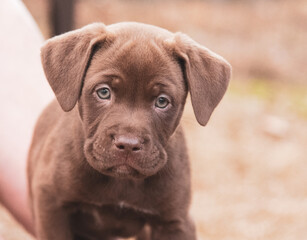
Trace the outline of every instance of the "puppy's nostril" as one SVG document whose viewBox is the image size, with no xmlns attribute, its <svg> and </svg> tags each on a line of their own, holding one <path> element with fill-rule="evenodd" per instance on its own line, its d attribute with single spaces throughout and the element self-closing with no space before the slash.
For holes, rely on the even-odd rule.
<svg viewBox="0 0 307 240">
<path fill-rule="evenodd" d="M 124 145 L 117 145 L 117 148 L 122 150 L 125 149 Z"/>
<path fill-rule="evenodd" d="M 134 147 L 133 146 L 132 151 L 138 151 L 142 148 L 138 147 Z"/>
</svg>

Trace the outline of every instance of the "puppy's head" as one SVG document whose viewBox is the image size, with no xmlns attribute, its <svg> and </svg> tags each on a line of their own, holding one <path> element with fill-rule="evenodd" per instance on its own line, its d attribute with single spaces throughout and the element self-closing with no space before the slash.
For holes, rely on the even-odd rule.
<svg viewBox="0 0 307 240">
<path fill-rule="evenodd" d="M 64 111 L 71 111 L 77 103 L 84 128 L 86 138 L 84 148 L 86 158 L 90 165 L 101 173 L 115 177 L 142 178 L 156 174 L 166 163 L 168 158 L 165 150 L 168 140 L 176 129 L 182 114 L 188 90 L 190 92 L 194 111 L 198 122 L 202 125 L 206 125 L 212 112 L 221 99 L 226 90 L 230 76 L 230 65 L 222 58 L 198 44 L 185 35 L 179 33 L 173 34 L 163 29 L 148 25 L 135 23 L 120 23 L 106 27 L 102 24 L 93 24 L 72 32 L 50 39 L 42 48 L 42 62 L 46 76 L 60 104 Z"/>
</svg>

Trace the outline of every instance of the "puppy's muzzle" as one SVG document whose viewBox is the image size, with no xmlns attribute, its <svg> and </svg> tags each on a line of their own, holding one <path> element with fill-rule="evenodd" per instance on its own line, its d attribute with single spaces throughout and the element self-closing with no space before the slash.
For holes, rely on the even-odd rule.
<svg viewBox="0 0 307 240">
<path fill-rule="evenodd" d="M 85 153 L 90 164 L 94 168 L 104 174 L 116 177 L 141 178 L 153 175 L 163 167 L 166 162 L 166 152 L 158 140 L 154 141 L 152 134 L 150 134 L 149 130 L 138 126 L 138 128 L 127 127 L 116 125 L 106 127 L 97 131 L 94 137 L 86 140 L 85 147 Z"/>
</svg>

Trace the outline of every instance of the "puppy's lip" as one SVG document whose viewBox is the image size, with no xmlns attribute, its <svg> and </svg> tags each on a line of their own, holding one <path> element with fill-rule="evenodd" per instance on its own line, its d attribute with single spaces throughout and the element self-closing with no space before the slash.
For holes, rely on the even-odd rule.
<svg viewBox="0 0 307 240">
<path fill-rule="evenodd" d="M 114 166 L 108 169 L 108 171 L 115 172 L 121 174 L 128 175 L 132 174 L 136 172 L 137 171 L 128 165 L 126 164 L 122 164 L 120 165 Z"/>
<path fill-rule="evenodd" d="M 88 159 L 93 159 L 93 163 L 92 167 L 96 169 L 103 174 L 115 177 L 141 178 L 145 178 L 153 175 L 161 169 L 156 169 L 158 165 L 161 165 L 161 161 L 154 159 L 146 164 L 146 166 L 140 165 L 131 158 L 131 156 L 127 158 L 115 158 L 111 161 L 104 161 L 102 155 L 104 154 L 100 154 L 93 148 L 91 152 L 91 158 Z M 158 158 L 164 159 L 162 156 Z M 97 163 L 98 165 L 94 164 Z"/>
<path fill-rule="evenodd" d="M 129 177 L 135 178 L 139 178 L 144 177 L 143 175 L 134 168 L 130 166 L 127 164 L 122 164 L 118 165 L 111 167 L 107 169 L 107 173 L 113 176 L 121 178 L 131 178 Z"/>
</svg>

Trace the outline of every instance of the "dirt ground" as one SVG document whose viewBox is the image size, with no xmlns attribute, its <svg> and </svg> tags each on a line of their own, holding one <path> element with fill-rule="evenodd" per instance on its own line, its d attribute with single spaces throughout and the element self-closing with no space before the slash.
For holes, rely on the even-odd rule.
<svg viewBox="0 0 307 240">
<path fill-rule="evenodd" d="M 182 1 L 130 1 L 84 0 L 78 2 L 76 12 L 76 26 L 81 26 L 94 21 L 102 21 L 108 24 L 120 21 L 140 21 L 165 27 L 173 31 L 184 31 L 203 44 L 225 57 L 233 66 L 233 78 L 226 96 L 216 110 L 205 129 L 197 124 L 189 102 L 182 121 L 186 133 L 193 173 L 193 202 L 191 212 L 196 222 L 200 238 L 207 240 L 252 240 L 256 239 L 277 240 L 307 240 L 307 70 L 306 66 L 307 52 L 307 1 L 301 1 Z M 46 3 L 42 0 L 24 0 L 47 38 L 49 32 Z"/>
<path fill-rule="evenodd" d="M 207 128 L 202 128 L 189 118 L 192 114 L 191 108 L 187 108 L 187 112 L 185 124 L 191 159 L 193 167 L 194 199 L 192 211 L 197 223 L 200 234 L 204 239 L 286 239 L 306 239 L 307 229 L 307 177 L 306 150 L 307 132 L 306 121 L 297 119 L 288 114 L 280 114 L 274 111 L 269 111 L 263 102 L 252 98 L 243 98 L 229 94 L 217 110 Z"/>
</svg>

